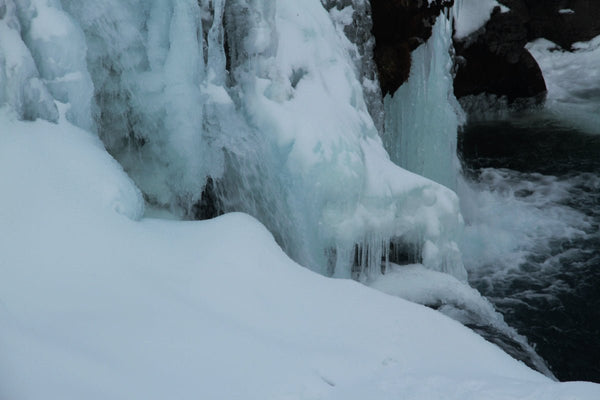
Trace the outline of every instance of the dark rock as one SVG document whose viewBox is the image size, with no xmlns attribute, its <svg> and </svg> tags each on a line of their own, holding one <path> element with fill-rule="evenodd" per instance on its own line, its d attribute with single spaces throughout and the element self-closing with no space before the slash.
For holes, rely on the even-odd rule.
<svg viewBox="0 0 600 400">
<path fill-rule="evenodd" d="M 372 32 L 376 41 L 374 56 L 379 74 L 379 79 L 383 95 L 392 94 L 407 80 L 410 72 L 411 58 L 411 52 L 432 35 L 432 27 L 436 19 L 444 9 L 453 5 L 454 0 L 434 0 L 431 4 L 426 0 L 371 0 L 371 5 L 373 25 Z"/>
<path fill-rule="evenodd" d="M 208 177 L 200 200 L 192 206 L 191 214 L 191 218 L 195 220 L 204 220 L 214 218 L 223 214 L 224 214 L 224 208 L 218 193 L 220 183 L 218 181 L 214 181 L 211 177 Z"/>
<path fill-rule="evenodd" d="M 567 50 L 571 49 L 572 44 L 579 41 L 587 41 L 600 35 L 600 0 L 498 0 L 511 10 L 503 14 L 496 8 L 490 19 L 482 29 L 463 40 L 454 43 L 459 63 L 454 84 L 455 96 L 460 97 L 487 93 L 505 97 L 510 101 L 520 98 L 534 97 L 541 98 L 546 89 L 541 71 L 535 60 L 524 47 L 526 43 L 539 38 L 545 38 L 556 43 Z M 564 9 L 572 9 L 575 13 L 559 13 Z"/>
<path fill-rule="evenodd" d="M 528 41 L 540 38 L 545 38 L 559 45 L 565 49 L 569 50 L 574 42 L 588 41 L 600 34 L 600 1 L 596 0 L 498 0 L 518 14 L 524 19 L 528 34 Z M 560 13 L 559 10 L 570 9 L 575 13 Z"/>
<path fill-rule="evenodd" d="M 468 95 L 475 95 L 483 93 L 505 96 L 511 101 L 520 98 L 538 96 L 546 91 L 546 88 L 542 73 L 536 61 L 525 48 L 528 38 L 525 21 L 519 13 L 511 11 L 502 14 L 498 7 L 493 13 L 491 18 L 485 26 L 482 32 L 477 32 L 463 41 L 455 42 L 456 55 L 463 60 L 459 65 L 454 83 L 455 94 L 458 98 Z"/>
</svg>

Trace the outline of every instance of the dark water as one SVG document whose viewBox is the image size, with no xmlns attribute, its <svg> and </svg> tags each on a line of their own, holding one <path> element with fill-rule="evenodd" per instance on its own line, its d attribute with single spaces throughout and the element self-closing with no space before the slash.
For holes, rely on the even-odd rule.
<svg viewBox="0 0 600 400">
<path fill-rule="evenodd" d="M 517 263 L 482 257 L 468 265 L 471 284 L 492 301 L 508 323 L 528 339 L 559 380 L 583 380 L 600 382 L 600 208 L 600 131 L 595 135 L 584 133 L 541 118 L 535 119 L 528 117 L 501 121 L 470 123 L 459 136 L 459 150 L 467 178 L 481 190 L 486 190 L 492 193 L 508 192 L 506 199 L 517 207 L 498 210 L 504 214 L 489 222 L 506 225 L 505 231 L 510 233 L 511 225 L 515 226 L 515 240 L 523 239 L 523 244 L 512 250 L 522 255 Z"/>
</svg>

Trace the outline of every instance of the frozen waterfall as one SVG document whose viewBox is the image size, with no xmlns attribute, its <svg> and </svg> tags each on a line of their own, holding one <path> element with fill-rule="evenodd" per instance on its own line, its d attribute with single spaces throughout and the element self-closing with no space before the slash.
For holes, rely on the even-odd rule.
<svg viewBox="0 0 600 400">
<path fill-rule="evenodd" d="M 167 208 L 184 218 L 200 217 L 202 202 L 210 198 L 215 212 L 244 211 L 263 221 L 289 255 L 302 264 L 323 274 L 361 279 L 380 274 L 389 261 L 419 262 L 429 268 L 466 279 L 457 243 L 463 226 L 456 195 L 444 186 L 398 167 L 395 163 L 453 189 L 456 171 L 455 132 L 458 121 L 449 91 L 448 19 L 440 16 L 431 41 L 416 52 L 411 79 L 392 99 L 387 97 L 384 140 L 393 160 L 388 156 L 378 131 L 382 118 L 373 63 L 367 62 L 374 43 L 346 36 L 344 27 L 352 22 L 355 9 L 364 12 L 365 2 L 328 2 L 329 13 L 318 0 L 276 2 L 263 0 L 107 0 L 99 1 L 61 0 L 3 0 L 0 10 L 0 102 L 24 119 L 58 120 L 57 103 L 68 103 L 66 117 L 73 123 L 100 136 L 108 150 L 134 180 L 151 206 Z M 441 104 L 427 105 L 436 95 L 444 99 Z M 436 139 L 425 135 L 435 131 Z M 426 120 L 423 131 L 417 129 Z"/>
<path fill-rule="evenodd" d="M 451 74 L 454 62 L 451 56 L 452 46 L 452 19 L 447 15 L 440 15 L 436 21 L 431 38 L 413 52 L 409 79 L 391 96 L 387 94 L 384 100 L 385 110 L 385 125 L 383 137 L 384 143 L 393 161 L 404 168 L 431 179 L 455 190 L 460 169 L 456 151 L 457 129 L 464 119 L 464 113 L 453 93 L 453 78 Z"/>
</svg>

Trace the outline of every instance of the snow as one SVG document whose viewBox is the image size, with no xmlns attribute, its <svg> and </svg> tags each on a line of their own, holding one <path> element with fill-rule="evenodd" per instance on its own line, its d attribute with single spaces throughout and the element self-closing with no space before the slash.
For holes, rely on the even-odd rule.
<svg viewBox="0 0 600 400">
<path fill-rule="evenodd" d="M 545 108 L 558 120 L 566 121 L 570 126 L 574 126 L 590 133 L 600 134 L 600 71 L 597 67 L 600 61 L 600 35 L 588 42 L 575 43 L 572 47 L 573 51 L 562 50 L 559 46 L 545 39 L 539 39 L 527 44 L 527 48 L 539 64 L 546 82 L 548 92 Z"/>
<path fill-rule="evenodd" d="M 570 9 L 566 8 L 568 9 L 561 9 L 558 11 L 560 15 L 561 14 L 574 14 L 575 12 L 574 10 Z"/>
<path fill-rule="evenodd" d="M 419 264 L 402 266 L 393 264 L 385 274 L 368 281 L 367 285 L 382 292 L 437 309 L 441 313 L 467 326 L 485 330 L 489 336 L 496 338 L 507 338 L 502 345 L 506 346 L 507 341 L 513 343 L 511 350 L 527 361 L 539 371 L 543 372 L 548 377 L 554 377 L 543 359 L 536 353 L 534 348 L 528 343 L 526 338 L 522 336 L 505 322 L 503 316 L 495 310 L 493 305 L 477 291 L 464 282 L 460 281 L 451 275 L 430 270 Z"/>
<path fill-rule="evenodd" d="M 325 278 L 297 265 L 284 254 L 261 224 L 246 214 L 228 214 L 213 220 L 197 222 L 139 219 L 144 207 L 138 189 L 93 135 L 73 126 L 63 116 L 58 124 L 20 121 L 15 112 L 5 107 L 0 112 L 0 180 L 3 194 L 0 198 L 0 278 L 0 398 L 13 399 L 154 399 L 177 398 L 279 399 L 481 399 L 597 399 L 600 395 L 600 386 L 587 383 L 556 384 L 514 360 L 461 325 L 429 309 L 373 290 L 352 281 Z"/>
<path fill-rule="evenodd" d="M 367 59 L 373 40 L 346 36 L 364 2 L 355 0 L 350 8 L 324 10 L 320 1 L 276 2 L 265 0 L 106 0 L 90 2 L 67 0 L 0 0 L 0 343 L 0 399 L 138 399 L 190 398 L 297 399 L 424 399 L 598 398 L 598 385 L 579 383 L 558 385 L 516 361 L 463 326 L 434 311 L 398 298 L 404 297 L 427 304 L 445 303 L 440 310 L 459 320 L 461 310 L 497 318 L 487 302 L 467 285 L 459 247 L 463 224 L 456 194 L 438 183 L 398 167 L 390 160 L 369 111 L 382 108 L 370 99 L 378 91 Z M 416 75 L 429 79 L 418 105 L 439 96 L 430 130 L 442 136 L 427 140 L 427 152 L 438 149 L 431 177 L 440 181 L 439 172 L 456 176 L 455 141 L 458 108 L 450 92 L 449 22 L 440 17 L 432 41 L 418 50 Z M 191 218 L 209 175 L 225 211 L 241 211 L 203 222 L 180 222 L 181 217 Z M 390 242 L 397 252 L 412 251 L 419 266 L 397 267 L 390 262 Z M 356 279 L 393 295 L 387 295 L 350 280 L 326 278 L 311 272 Z M 422 89 L 418 84 L 396 99 L 396 107 Z"/>
<path fill-rule="evenodd" d="M 455 32 L 454 37 L 459 40 L 465 39 L 465 38 L 483 27 L 490 18 L 491 14 L 495 7 L 500 7 L 501 12 L 507 12 L 510 10 L 505 6 L 500 4 L 495 0 L 459 0 L 454 8 L 455 28 Z"/>
</svg>

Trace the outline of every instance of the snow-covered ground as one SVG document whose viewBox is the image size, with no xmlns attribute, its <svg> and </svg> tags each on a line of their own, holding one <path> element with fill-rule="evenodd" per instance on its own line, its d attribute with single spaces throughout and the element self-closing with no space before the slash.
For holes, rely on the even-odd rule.
<svg viewBox="0 0 600 400">
<path fill-rule="evenodd" d="M 572 52 L 562 50 L 559 46 L 545 39 L 539 39 L 528 44 L 527 47 L 541 67 L 548 91 L 546 107 L 555 117 L 583 130 L 592 133 L 600 133 L 600 67 L 600 35 L 590 41 L 574 44 Z"/>
<path fill-rule="evenodd" d="M 140 193 L 95 137 L 61 119 L 59 124 L 20 121 L 4 107 L 0 112 L 0 316 L 0 398 L 8 400 L 41 399 L 398 399 L 600 399 L 600 386 L 588 383 L 556 383 L 525 367 L 463 326 L 430 309 L 375 291 L 352 281 L 325 278 L 295 264 L 282 252 L 266 229 L 246 214 L 230 214 L 211 221 L 193 222 L 141 219 L 143 203 Z"/>
</svg>

